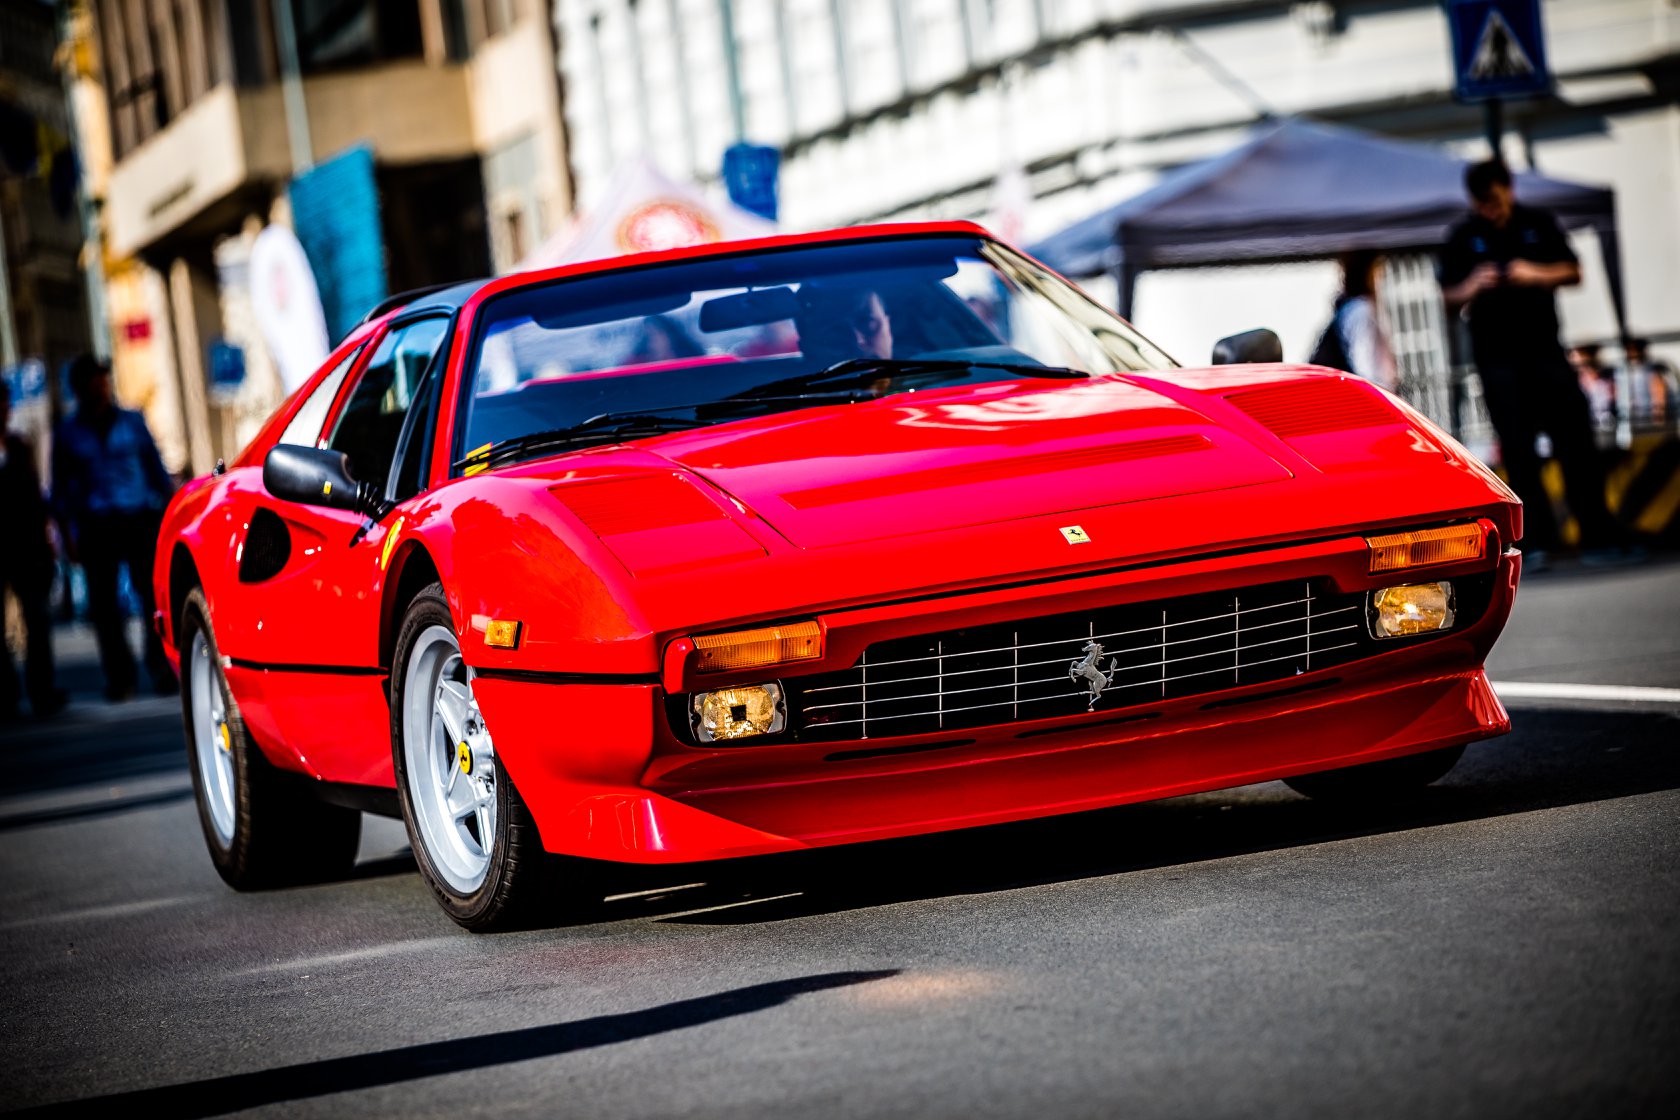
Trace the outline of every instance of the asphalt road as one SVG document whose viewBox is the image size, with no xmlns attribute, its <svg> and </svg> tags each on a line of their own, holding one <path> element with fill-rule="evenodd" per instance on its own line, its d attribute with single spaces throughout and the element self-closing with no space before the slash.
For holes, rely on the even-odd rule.
<svg viewBox="0 0 1680 1120">
<path fill-rule="evenodd" d="M 1301 799 L 1277 783 L 1066 818 L 812 854 L 632 875 L 589 924 L 489 937 L 460 933 L 430 901 L 394 822 L 371 821 L 353 880 L 243 897 L 221 885 L 201 848 L 172 701 L 147 700 L 112 709 L 85 698 L 57 721 L 0 731 L 0 1062 L 0 1107 L 55 1114 L 268 1115 L 784 1117 L 1659 1116 L 1680 1116 L 1680 704 L 1553 696 L 1541 683 L 1680 687 L 1680 561 L 1614 573 L 1559 571 L 1529 581 L 1491 666 L 1495 680 L 1530 684 L 1509 737 L 1475 746 L 1442 784 L 1406 810 L 1343 812 Z M 73 684 L 95 690 L 85 633 L 64 637 Z"/>
</svg>

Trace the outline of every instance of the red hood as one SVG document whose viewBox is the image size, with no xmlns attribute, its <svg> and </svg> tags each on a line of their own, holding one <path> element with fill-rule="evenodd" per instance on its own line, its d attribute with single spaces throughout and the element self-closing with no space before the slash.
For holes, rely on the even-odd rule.
<svg viewBox="0 0 1680 1120">
<path fill-rule="evenodd" d="M 1007 382 L 898 395 L 876 401 L 788 413 L 677 434 L 643 445 L 733 494 L 799 547 L 821 547 L 1285 480 L 1291 473 L 1251 443 L 1175 400 L 1124 379 L 1070 382 Z"/>
</svg>

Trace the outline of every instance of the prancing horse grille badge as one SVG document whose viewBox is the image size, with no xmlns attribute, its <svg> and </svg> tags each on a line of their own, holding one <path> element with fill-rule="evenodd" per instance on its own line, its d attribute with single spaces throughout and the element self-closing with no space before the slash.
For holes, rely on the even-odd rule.
<svg viewBox="0 0 1680 1120">
<path fill-rule="evenodd" d="M 1091 539 L 1084 529 L 1078 525 L 1062 527 L 1059 530 L 1068 544 L 1073 545 L 1085 543 L 1091 543 Z"/>
<path fill-rule="evenodd" d="M 1110 657 L 1106 674 L 1100 667 L 1104 650 L 1100 642 L 1092 640 L 1083 647 L 1084 657 L 1071 663 L 1069 671 L 1070 679 L 1077 683 L 1083 681 L 1089 692 L 1088 711 L 1092 710 L 1104 689 L 1110 686 L 1117 667 L 1117 658 Z"/>
</svg>

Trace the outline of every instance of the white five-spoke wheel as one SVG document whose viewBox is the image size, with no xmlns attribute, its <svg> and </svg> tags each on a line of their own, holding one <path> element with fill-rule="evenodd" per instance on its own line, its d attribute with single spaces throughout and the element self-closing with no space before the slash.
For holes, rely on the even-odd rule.
<svg viewBox="0 0 1680 1120">
<path fill-rule="evenodd" d="M 406 607 L 395 645 L 391 678 L 393 759 L 399 794 L 418 868 L 441 907 L 459 924 L 476 932 L 528 924 L 551 917 L 567 892 L 557 894 L 554 871 L 562 861 L 544 852 L 535 823 L 493 745 L 491 730 L 473 692 L 473 673 L 465 663 L 443 588 L 437 582 L 421 590 Z"/>
<path fill-rule="evenodd" d="M 224 850 L 233 843 L 235 831 L 235 773 L 232 739 L 227 717 L 226 701 L 205 631 L 197 628 L 193 634 L 188 656 L 189 690 L 191 717 L 189 724 L 205 807 L 214 836 Z"/>
<path fill-rule="evenodd" d="M 446 626 L 430 625 L 419 634 L 410 652 L 404 679 L 403 744 L 408 790 L 418 829 L 440 877 L 463 896 L 480 888 L 488 872 L 496 838 L 496 767 L 492 742 L 472 693 L 471 674 L 463 662 L 454 633 Z"/>
</svg>

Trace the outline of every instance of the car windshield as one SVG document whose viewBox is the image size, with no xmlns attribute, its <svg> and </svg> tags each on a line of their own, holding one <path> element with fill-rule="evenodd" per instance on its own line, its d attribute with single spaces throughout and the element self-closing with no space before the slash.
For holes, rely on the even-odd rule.
<svg viewBox="0 0 1680 1120">
<path fill-rule="evenodd" d="M 822 406 L 936 387 L 1043 377 L 1054 378 L 1171 367 L 1173 361 L 1123 322 L 1056 277 L 1003 246 L 977 237 L 930 236 L 759 251 L 603 273 L 514 290 L 485 303 L 463 393 L 457 469 L 472 470 L 553 450 L 634 438 L 757 414 Z"/>
</svg>

